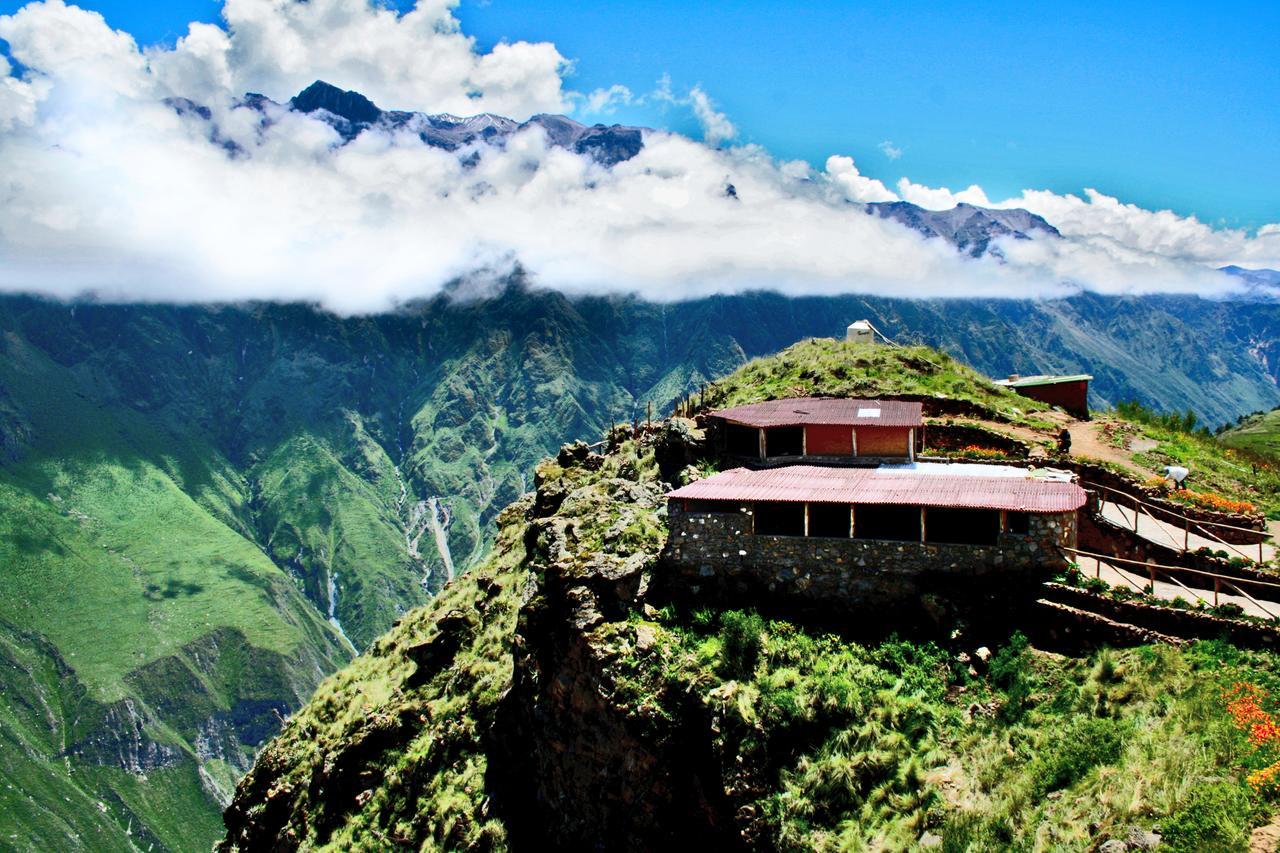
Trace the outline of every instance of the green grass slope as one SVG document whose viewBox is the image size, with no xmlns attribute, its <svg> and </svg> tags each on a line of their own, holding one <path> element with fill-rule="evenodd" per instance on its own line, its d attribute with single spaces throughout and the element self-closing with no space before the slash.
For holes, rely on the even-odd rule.
<svg viewBox="0 0 1280 853">
<path fill-rule="evenodd" d="M 198 442 L 182 441 L 130 412 L 109 412 L 85 398 L 71 378 L 37 353 L 13 344 L 0 364 L 0 380 L 11 399 L 29 402 L 21 411 L 29 432 L 20 458 L 0 468 L 0 635 L 8 665 L 0 671 L 5 711 L 0 717 L 0 764 L 10 808 L 0 808 L 0 837 L 23 849 L 55 847 L 201 849 L 217 834 L 219 802 L 252 758 L 254 747 L 276 727 L 275 713 L 300 702 L 323 675 L 350 658 L 347 649 L 288 577 L 245 534 L 245 482 L 216 451 Z"/>
<path fill-rule="evenodd" d="M 714 405 L 733 406 L 765 400 L 807 395 L 873 398 L 884 395 L 912 395 L 970 403 L 999 420 L 1043 424 L 1033 413 L 1046 411 L 1051 407 L 991 383 L 990 379 L 944 353 L 924 346 L 897 347 L 852 343 L 842 340 L 823 338 L 800 341 L 774 356 L 754 360 L 715 384 Z"/>
<path fill-rule="evenodd" d="M 1267 412 L 1255 413 L 1241 418 L 1218 433 L 1218 440 L 1223 444 L 1267 457 L 1280 458 L 1280 409 L 1274 409 Z"/>
</svg>

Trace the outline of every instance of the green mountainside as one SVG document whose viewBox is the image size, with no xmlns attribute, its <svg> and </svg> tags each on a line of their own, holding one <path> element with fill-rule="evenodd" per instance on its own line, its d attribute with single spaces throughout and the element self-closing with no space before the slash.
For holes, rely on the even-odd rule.
<svg viewBox="0 0 1280 853">
<path fill-rule="evenodd" d="M 0 689 L 6 697 L 0 721 L 0 838 L 20 847 L 198 849 L 219 835 L 217 811 L 263 739 L 328 676 L 455 576 L 486 560 L 500 510 L 534 487 L 527 472 L 561 444 L 643 416 L 648 402 L 660 413 L 684 393 L 805 337 L 841 335 L 848 322 L 865 317 L 902 341 L 928 343 L 990 375 L 1055 371 L 1094 373 L 1095 405 L 1131 398 L 1168 411 L 1195 407 L 1210 424 L 1280 403 L 1275 381 L 1280 307 L 1157 297 L 1140 300 L 1085 295 L 1052 303 L 982 301 L 924 302 L 857 297 L 794 299 L 759 293 L 659 306 L 632 298 L 570 298 L 515 285 L 475 301 L 443 297 L 384 315 L 342 318 L 301 305 L 192 306 L 63 304 L 22 297 L 0 297 Z M 921 385 L 919 393 L 987 396 L 991 391 L 968 373 L 959 385 Z"/>
<path fill-rule="evenodd" d="M 612 430 L 598 455 L 573 444 L 537 467 L 536 488 L 502 512 L 493 554 L 426 606 L 408 613 L 364 655 L 325 683 L 263 751 L 226 814 L 228 851 L 279 847 L 334 850 L 547 848 L 865 850 L 1091 849 L 1159 827 L 1167 850 L 1243 850 L 1251 826 L 1265 822 L 1272 807 L 1241 778 L 1246 738 L 1223 709 L 1223 695 L 1235 682 L 1280 685 L 1280 657 L 1216 642 L 1067 655 L 1037 651 L 1015 633 L 987 660 L 966 628 L 946 641 L 831 636 L 775 611 L 774 618 L 661 596 L 658 559 L 665 537 L 663 494 L 670 484 L 715 467 L 690 421 L 672 420 L 635 437 L 627 427 Z M 731 401 L 758 399 L 802 384 L 893 391 L 894 377 L 978 403 L 991 419 L 1021 401 L 935 351 L 806 342 L 746 366 L 717 387 Z"/>
<path fill-rule="evenodd" d="M 1280 457 L 1280 408 L 1264 412 L 1259 412 L 1244 416 L 1221 431 L 1217 437 L 1219 441 L 1229 446 L 1253 452 L 1260 455 L 1270 457 Z"/>
</svg>

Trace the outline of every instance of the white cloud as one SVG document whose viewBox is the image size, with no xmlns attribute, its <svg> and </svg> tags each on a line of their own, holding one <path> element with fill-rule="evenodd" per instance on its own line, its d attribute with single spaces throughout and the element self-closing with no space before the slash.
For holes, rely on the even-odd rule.
<svg viewBox="0 0 1280 853">
<path fill-rule="evenodd" d="M 1245 266 L 1280 266 L 1280 224 L 1263 225 L 1254 236 L 1241 229 L 1216 229 L 1191 216 L 1181 216 L 1169 210 L 1153 211 L 1119 201 L 1094 189 L 1086 189 L 1084 199 L 1072 194 L 1060 195 L 1046 191 L 1026 190 L 1019 196 L 999 202 L 997 207 L 1021 207 L 1043 216 L 1068 237 L 1098 245 L 1112 244 L 1145 253 L 1188 262 L 1218 265 L 1233 263 Z"/>
<path fill-rule="evenodd" d="M 944 210 L 952 208 L 961 202 L 985 207 L 991 204 L 981 187 L 973 185 L 962 191 L 954 193 L 946 187 L 932 188 L 912 182 L 904 176 L 897 183 L 898 190 L 903 199 L 924 208 L 934 210 Z"/>
<path fill-rule="evenodd" d="M 576 104 L 576 112 L 584 116 L 613 114 L 619 106 L 630 105 L 639 101 L 627 86 L 618 83 L 606 88 L 598 88 L 587 94 L 570 93 Z"/>
<path fill-rule="evenodd" d="M 710 98 L 700 86 L 696 86 L 689 92 L 689 101 L 703 131 L 705 141 L 711 145 L 717 145 L 733 139 L 737 134 L 737 129 L 724 113 L 716 110 Z"/>
<path fill-rule="evenodd" d="M 1267 226 L 1254 235 L 1213 229 L 1192 219 L 1141 210 L 1094 193 L 1086 199 L 1031 192 L 1001 205 L 1023 204 L 1063 228 L 1065 240 L 1002 241 L 1003 261 L 962 257 L 947 244 L 867 213 L 858 202 L 893 200 L 898 195 L 843 156 L 831 157 L 821 173 L 800 162 L 778 162 L 753 145 L 719 149 L 661 131 L 648 134 L 641 154 L 610 169 L 550 144 L 536 127 L 497 147 L 477 143 L 478 163 L 423 144 L 415 134 L 368 131 L 346 146 L 325 122 L 278 107 L 265 116 L 235 101 L 245 90 L 259 90 L 282 101 L 315 78 L 363 91 L 382 106 L 468 113 L 491 109 L 520 117 L 570 102 L 602 110 L 630 96 L 617 87 L 579 96 L 562 87 L 563 59 L 552 45 L 500 45 L 485 55 L 457 27 L 448 2 L 422 3 L 403 17 L 357 0 L 227 0 L 227 29 L 196 24 L 175 47 L 139 51 L 130 36 L 109 29 L 99 15 L 49 0 L 0 19 L 0 35 L 29 72 L 0 85 L 0 253 L 0 288 L 72 296 L 90 289 L 106 299 L 181 300 L 302 299 L 343 311 L 375 311 L 426 294 L 479 269 L 500 273 L 519 263 L 541 284 L 577 292 L 637 292 L 661 300 L 764 286 L 800 293 L 872 292 L 903 296 L 1060 294 L 1082 287 L 1108 291 L 1214 289 L 1226 280 L 1206 267 L 1223 263 L 1280 265 L 1280 226 Z M 679 98 L 667 86 L 653 96 L 693 108 L 713 146 L 737 132 L 701 89 Z M 987 200 L 981 189 L 932 189 L 903 179 L 899 193 L 937 205 Z M 178 113 L 163 101 L 177 94 L 207 105 L 212 119 Z"/>
<path fill-rule="evenodd" d="M 833 155 L 826 160 L 826 173 L 835 185 L 841 189 L 849 200 L 866 203 L 871 202 L 898 201 L 898 196 L 888 189 L 881 181 L 861 175 L 854 162 L 853 158 L 841 155 Z"/>
<path fill-rule="evenodd" d="M 890 160 L 898 160 L 903 154 L 903 149 L 895 144 L 890 140 L 885 140 L 878 144 L 879 150 Z"/>
</svg>

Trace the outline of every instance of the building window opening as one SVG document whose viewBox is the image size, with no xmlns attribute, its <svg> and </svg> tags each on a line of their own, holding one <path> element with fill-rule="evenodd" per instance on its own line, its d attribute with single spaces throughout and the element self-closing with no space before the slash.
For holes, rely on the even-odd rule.
<svg viewBox="0 0 1280 853">
<path fill-rule="evenodd" d="M 729 455 L 741 457 L 760 457 L 759 429 L 729 423 L 726 427 L 726 450 Z"/>
<path fill-rule="evenodd" d="M 920 542 L 920 508 L 915 506 L 875 505 L 858 505 L 855 510 L 855 538 L 873 540 L 906 541 Z"/>
<path fill-rule="evenodd" d="M 812 537 L 839 538 L 848 538 L 850 534 L 850 506 L 846 504 L 812 503 L 809 507 L 809 522 L 808 535 Z"/>
<path fill-rule="evenodd" d="M 1025 512 L 1008 512 L 1007 516 L 1008 532 L 1019 535 L 1030 535 L 1030 514 Z"/>
<path fill-rule="evenodd" d="M 711 514 L 737 514 L 742 509 L 738 503 L 731 501 L 701 500 L 688 500 L 686 511 L 690 513 Z"/>
<path fill-rule="evenodd" d="M 770 458 L 788 456 L 803 456 L 804 437 L 804 427 L 778 427 L 766 430 L 766 456 Z"/>
<path fill-rule="evenodd" d="M 805 526 L 804 503 L 757 503 L 755 507 L 754 530 L 757 535 L 796 536 L 804 536 Z"/>
<path fill-rule="evenodd" d="M 947 544 L 982 545 L 996 545 L 1000 530 L 1000 513 L 994 510 L 938 508 L 929 508 L 926 512 L 926 541 L 930 543 Z"/>
</svg>

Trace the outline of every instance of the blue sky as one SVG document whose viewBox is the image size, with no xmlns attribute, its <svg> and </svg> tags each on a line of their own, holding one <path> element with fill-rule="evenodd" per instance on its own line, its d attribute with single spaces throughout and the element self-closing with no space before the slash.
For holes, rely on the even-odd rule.
<svg viewBox="0 0 1280 853">
<path fill-rule="evenodd" d="M 1280 50 L 1280 4 L 1057 4 L 1051 8 L 1022 3 L 956 4 L 823 2 L 754 4 L 723 2 L 580 3 L 563 0 L 463 0 L 456 14 L 483 48 L 503 39 L 549 40 L 577 64 L 567 86 L 584 91 L 620 83 L 641 94 L 668 73 L 677 92 L 699 83 L 739 128 L 741 141 L 759 143 L 780 157 L 805 158 L 820 166 L 833 152 L 854 156 L 863 172 L 890 183 L 905 174 L 915 181 L 956 190 L 978 182 L 994 200 L 1031 188 L 1077 193 L 1086 185 L 1151 209 L 1169 208 L 1220 225 L 1251 227 L 1280 220 Z M 220 4 L 211 0 L 148 1 L 82 0 L 142 43 L 174 40 L 191 20 L 217 20 Z M 620 110 L 609 121 L 644 123 L 697 133 L 693 119 L 680 110 L 639 107 Z M 903 153 L 893 161 L 878 146 L 887 139 Z M 0 12 L 13 11 L 22 3 L 0 0 Z"/>
</svg>

